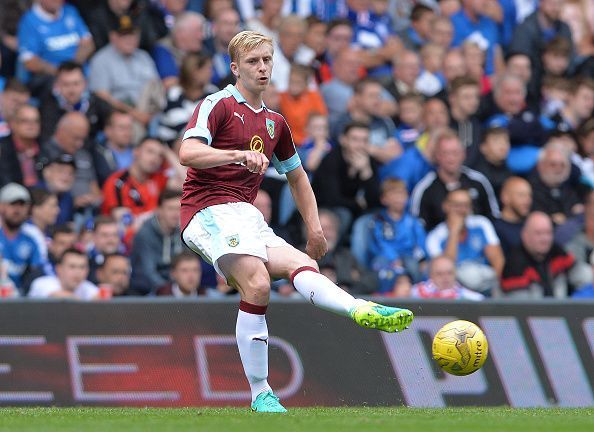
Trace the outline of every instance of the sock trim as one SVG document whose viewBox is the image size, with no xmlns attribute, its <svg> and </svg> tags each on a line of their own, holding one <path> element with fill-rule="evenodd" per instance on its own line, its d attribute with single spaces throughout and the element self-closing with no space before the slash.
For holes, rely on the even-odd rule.
<svg viewBox="0 0 594 432">
<path fill-rule="evenodd" d="M 239 307 L 240 310 L 247 313 L 258 315 L 265 315 L 267 310 L 267 305 L 262 306 L 249 303 L 242 300 L 240 300 Z"/>
<path fill-rule="evenodd" d="M 290 280 L 294 285 L 294 278 L 300 273 L 304 271 L 312 271 L 316 273 L 320 273 L 319 272 L 316 268 L 309 266 L 304 266 L 296 269 L 290 276 Z"/>
</svg>

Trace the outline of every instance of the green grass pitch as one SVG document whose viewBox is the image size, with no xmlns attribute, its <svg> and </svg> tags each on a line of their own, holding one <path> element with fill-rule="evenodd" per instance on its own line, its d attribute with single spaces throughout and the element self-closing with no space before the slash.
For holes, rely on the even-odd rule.
<svg viewBox="0 0 594 432">
<path fill-rule="evenodd" d="M 353 431 L 362 432 L 398 431 L 415 432 L 445 432 L 449 431 L 496 432 L 518 431 L 525 432 L 590 432 L 594 431 L 594 408 L 582 409 L 536 409 L 478 408 L 416 409 L 399 407 L 393 408 L 294 408 L 284 415 L 261 415 L 250 413 L 248 409 L 230 408 L 190 408 L 184 409 L 150 408 L 143 409 L 127 408 L 0 408 L 0 431 L 17 431 L 21 432 L 36 431 L 51 432 L 55 431 L 158 432 L 212 431 L 217 432 L 262 432 L 266 431 L 343 432 Z"/>
</svg>

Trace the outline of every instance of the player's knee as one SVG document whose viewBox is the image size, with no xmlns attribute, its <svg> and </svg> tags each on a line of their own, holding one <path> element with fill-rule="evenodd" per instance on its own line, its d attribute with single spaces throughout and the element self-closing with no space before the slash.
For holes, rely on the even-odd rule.
<svg viewBox="0 0 594 432">
<path fill-rule="evenodd" d="M 269 275 L 265 272 L 256 272 L 251 276 L 247 282 L 247 287 L 244 288 L 248 291 L 254 296 L 260 298 L 264 298 L 269 296 L 270 290 L 270 280 Z"/>
<path fill-rule="evenodd" d="M 304 267 L 311 267 L 318 271 L 319 269 L 318 263 L 307 255 L 303 253 L 303 255 L 296 259 L 292 262 L 288 271 L 288 278 L 297 270 Z"/>
</svg>

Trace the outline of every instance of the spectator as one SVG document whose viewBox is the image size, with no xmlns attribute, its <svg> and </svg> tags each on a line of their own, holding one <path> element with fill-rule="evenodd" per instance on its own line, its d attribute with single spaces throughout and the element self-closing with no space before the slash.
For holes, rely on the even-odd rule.
<svg viewBox="0 0 594 432">
<path fill-rule="evenodd" d="M 491 185 L 484 175 L 461 164 L 465 157 L 465 151 L 456 133 L 449 129 L 436 136 L 435 147 L 435 157 L 436 171 L 428 173 L 414 188 L 411 199 L 411 213 L 424 221 L 426 230 L 431 230 L 446 218 L 442 205 L 449 191 L 462 187 L 468 189 L 472 198 L 472 206 L 475 214 L 491 217 L 499 217 L 499 210 L 496 198 Z"/>
<path fill-rule="evenodd" d="M 50 239 L 48 243 L 48 260 L 42 272 L 38 272 L 38 277 L 44 275 L 55 275 L 55 268 L 60 258 L 66 250 L 74 248 L 77 242 L 78 236 L 72 228 L 70 224 L 63 224 L 59 225 L 56 225 L 50 228 L 49 237 Z"/>
<path fill-rule="evenodd" d="M 514 248 L 520 245 L 521 233 L 525 219 L 528 215 L 532 206 L 532 187 L 526 180 L 520 177 L 510 177 L 504 183 L 501 188 L 500 199 L 502 208 L 500 217 L 493 220 L 493 224 L 496 232 L 500 240 L 502 248 L 506 255 Z"/>
<path fill-rule="evenodd" d="M 574 131 L 585 121 L 592 117 L 594 109 L 594 81 L 591 79 L 583 79 L 572 80 L 570 87 L 569 98 L 567 102 L 557 113 L 552 119 L 556 124 L 556 129 L 565 132 Z"/>
<path fill-rule="evenodd" d="M 18 290 L 23 294 L 25 279 L 28 273 L 43 266 L 43 261 L 39 250 L 37 249 L 35 239 L 25 232 L 23 225 L 28 217 L 31 201 L 30 194 L 24 186 L 14 183 L 9 183 L 0 190 L 0 247 L 1 257 L 8 269 L 8 275 Z"/>
<path fill-rule="evenodd" d="M 40 105 L 40 111 L 42 120 L 41 129 L 42 140 L 46 140 L 51 137 L 60 118 L 68 112 L 80 112 L 86 116 L 90 126 L 90 138 L 95 139 L 97 135 L 104 127 L 111 110 L 109 104 L 95 94 L 88 91 L 86 79 L 82 68 L 79 64 L 71 62 L 63 62 L 58 67 L 52 89 L 41 96 Z"/>
<path fill-rule="evenodd" d="M 34 239 L 41 258 L 44 263 L 48 262 L 48 258 L 49 228 L 55 225 L 60 211 L 56 194 L 47 191 L 39 188 L 34 188 L 30 190 L 31 200 L 31 217 L 23 226 L 23 230 Z"/>
<path fill-rule="evenodd" d="M 256 31 L 270 37 L 274 40 L 278 40 L 278 32 L 282 16 L 282 12 L 283 0 L 262 0 L 260 13 L 256 18 L 255 16 L 248 19 L 246 23 L 246 30 Z"/>
<path fill-rule="evenodd" d="M 153 26 L 151 18 L 151 8 L 147 6 L 146 2 L 131 0 L 108 0 L 99 2 L 94 8 L 90 10 L 88 22 L 90 31 L 92 34 L 96 49 L 99 50 L 109 43 L 109 31 L 119 25 L 120 19 L 125 16 L 129 17 L 133 24 L 140 27 L 140 47 L 146 51 L 150 51 L 156 41 L 166 33 L 165 29 Z"/>
<path fill-rule="evenodd" d="M 583 285 L 574 291 L 571 296 L 572 298 L 585 299 L 589 299 L 594 298 L 594 283 L 588 283 Z M 589 261 L 593 274 L 594 272 L 594 258 L 591 254 Z"/>
<path fill-rule="evenodd" d="M 56 223 L 61 224 L 72 221 L 74 213 L 74 200 L 71 192 L 75 179 L 75 171 L 76 169 L 74 159 L 70 154 L 62 154 L 42 164 L 41 173 L 41 181 L 37 186 L 41 188 L 57 195 L 60 211 Z"/>
<path fill-rule="evenodd" d="M 89 80 L 89 88 L 108 103 L 115 109 L 130 113 L 139 122 L 146 125 L 150 120 L 151 115 L 142 109 L 139 103 L 142 93 L 150 84 L 154 85 L 160 79 L 153 60 L 147 53 L 139 49 L 140 31 L 132 22 L 128 16 L 122 16 L 117 27 L 110 31 L 109 36 L 110 43 L 96 53 L 90 63 Z"/>
<path fill-rule="evenodd" d="M 534 196 L 532 209 L 548 214 L 556 225 L 563 225 L 571 218 L 584 212 L 584 207 L 576 191 L 568 182 L 571 170 L 571 164 L 569 154 L 566 149 L 552 139 L 541 151 L 535 173 L 530 178 Z"/>
<path fill-rule="evenodd" d="M 527 92 L 526 87 L 521 78 L 511 75 L 502 75 L 496 82 L 493 93 L 495 105 L 495 112 L 486 121 L 486 127 L 503 127 L 508 129 L 510 137 L 511 148 L 508 163 L 511 170 L 515 173 L 527 173 L 535 166 L 538 156 L 539 147 L 543 144 L 545 137 L 545 130 L 537 113 L 533 112 L 526 108 L 526 98 Z"/>
<path fill-rule="evenodd" d="M 324 275 L 343 289 L 353 294 L 370 294 L 377 290 L 377 279 L 374 273 L 361 266 L 348 248 L 340 246 L 341 219 L 336 214 L 329 210 L 325 209 L 320 209 L 319 213 L 320 221 L 324 236 L 328 244 L 328 252 L 318 262 L 320 273 Z"/>
<path fill-rule="evenodd" d="M 403 45 L 393 28 L 392 18 L 388 11 L 389 5 L 388 0 L 377 0 L 370 2 L 361 2 L 357 0 L 345 0 L 349 9 L 347 16 L 353 22 L 355 31 L 353 43 L 362 49 L 362 60 L 370 76 L 380 79 L 391 76 L 391 60 L 403 50 Z"/>
<path fill-rule="evenodd" d="M 482 127 L 476 115 L 479 107 L 480 99 L 480 92 L 479 83 L 474 79 L 466 76 L 462 76 L 454 79 L 450 84 L 448 94 L 448 98 L 451 117 L 450 126 L 453 130 L 457 131 L 461 141 L 466 150 L 466 154 L 465 163 L 471 167 L 475 164 L 479 156 L 479 146 L 481 138 Z"/>
<path fill-rule="evenodd" d="M 88 270 L 88 264 L 86 255 L 78 250 L 73 248 L 69 248 L 63 253 L 56 264 L 56 274 L 40 277 L 34 280 L 31 286 L 28 296 L 32 298 L 56 298 L 86 300 L 93 300 L 97 298 L 99 294 L 99 288 L 87 280 Z"/>
<path fill-rule="evenodd" d="M 223 89 L 226 83 L 231 83 L 235 81 L 230 72 L 230 66 L 231 60 L 227 49 L 230 41 L 234 35 L 240 32 L 240 17 L 237 11 L 232 8 L 226 8 L 219 11 L 214 17 L 212 21 L 212 37 L 205 41 L 205 47 L 212 55 L 212 76 L 211 83 Z"/>
<path fill-rule="evenodd" d="M 523 82 L 527 89 L 526 103 L 528 108 L 532 111 L 539 112 L 540 94 L 539 83 L 533 79 L 531 60 L 530 56 L 524 53 L 518 52 L 512 52 L 507 54 L 506 62 L 505 74 L 514 75 L 520 78 Z"/>
<path fill-rule="evenodd" d="M 571 31 L 568 25 L 560 20 L 560 16 L 563 4 L 563 0 L 541 0 L 537 9 L 530 15 L 519 25 L 515 29 L 509 50 L 513 52 L 520 52 L 530 56 L 534 77 L 539 83 L 543 69 L 541 58 L 544 46 L 556 36 L 562 37 L 572 43 Z"/>
<path fill-rule="evenodd" d="M 307 25 L 303 18 L 296 15 L 290 15 L 282 18 L 279 29 L 277 43 L 274 50 L 274 66 L 271 78 L 271 82 L 275 84 L 279 92 L 284 92 L 288 90 L 291 65 L 296 64 L 307 66 L 311 64 L 315 55 L 313 51 L 304 45 L 305 35 L 307 31 Z"/>
<path fill-rule="evenodd" d="M 0 139 L 0 187 L 11 182 L 15 182 L 29 187 L 35 185 L 38 181 L 38 176 L 36 172 L 36 164 L 40 149 L 38 141 L 40 126 L 40 118 L 39 111 L 34 106 L 24 104 L 17 108 L 10 122 L 11 134 Z"/>
<path fill-rule="evenodd" d="M 16 110 L 19 106 L 27 103 L 30 97 L 30 93 L 26 86 L 13 78 L 8 80 L 4 87 L 0 92 L 0 138 L 10 135 L 10 128 L 8 123 L 15 114 Z"/>
<path fill-rule="evenodd" d="M 456 279 L 456 270 L 454 261 L 443 254 L 432 259 L 429 265 L 429 279 L 413 285 L 410 295 L 411 297 L 421 299 L 434 299 L 481 300 L 485 297 L 480 293 L 468 289 L 462 286 Z"/>
<path fill-rule="evenodd" d="M 321 85 L 320 90 L 329 113 L 329 122 L 331 126 L 342 114 L 346 112 L 350 100 L 354 92 L 354 87 L 360 78 L 359 71 L 362 65 L 358 50 L 347 48 L 338 53 L 333 60 L 332 67 L 333 77 Z"/>
<path fill-rule="evenodd" d="M 470 39 L 465 41 L 464 41 L 461 47 L 463 56 L 464 56 L 468 76 L 474 79 L 479 83 L 480 89 L 480 94 L 483 96 L 488 94 L 491 90 L 491 79 L 485 72 L 485 67 L 486 53 L 479 43 Z"/>
<path fill-rule="evenodd" d="M 451 21 L 448 16 L 438 15 L 434 15 L 434 16 L 429 26 L 429 41 L 438 45 L 446 49 L 450 49 L 454 34 L 454 29 Z"/>
<path fill-rule="evenodd" d="M 131 285 L 130 289 L 131 293 L 139 295 L 153 294 L 169 282 L 169 270 L 172 257 L 181 252 L 183 247 L 181 242 L 179 222 L 180 214 L 180 205 L 181 191 L 165 190 L 159 195 L 158 207 L 152 216 L 146 220 L 134 237 L 131 253 L 132 271 Z"/>
<path fill-rule="evenodd" d="M 337 18 L 330 21 L 326 29 L 325 42 L 326 49 L 321 55 L 317 56 L 313 64 L 315 71 L 316 80 L 319 85 L 329 81 L 334 77 L 333 68 L 333 64 L 335 60 L 340 52 L 349 48 L 353 39 L 353 27 L 351 23 L 348 19 Z M 358 72 L 363 77 L 366 73 L 361 63 Z"/>
<path fill-rule="evenodd" d="M 565 246 L 565 250 L 569 253 L 574 256 L 577 262 L 589 264 L 591 262 L 592 254 L 594 250 L 594 193 L 590 192 L 586 198 L 584 216 L 580 229 L 572 237 Z"/>
<path fill-rule="evenodd" d="M 163 85 L 166 90 L 178 84 L 179 69 L 185 56 L 192 54 L 200 53 L 203 49 L 203 45 L 205 18 L 201 14 L 194 12 L 184 12 L 177 17 L 172 29 L 171 34 L 160 40 L 154 47 L 152 51 L 152 56 Z"/>
<path fill-rule="evenodd" d="M 96 142 L 94 146 L 92 155 L 97 174 L 97 179 L 101 187 L 110 175 L 117 171 L 128 169 L 132 163 L 134 158 L 134 154 L 133 149 L 134 145 L 133 138 L 134 133 L 133 124 L 133 118 L 129 113 L 113 110 L 107 119 L 104 131 L 105 140 L 102 142 Z"/>
<path fill-rule="evenodd" d="M 291 130 L 294 142 L 298 147 L 303 144 L 306 137 L 306 125 L 309 117 L 315 113 L 323 115 L 327 115 L 327 110 L 323 99 L 320 93 L 316 90 L 312 90 L 308 88 L 308 84 L 312 76 L 312 71 L 309 67 L 297 64 L 293 64 L 290 72 L 287 91 L 280 93 L 280 108 Z"/>
<path fill-rule="evenodd" d="M 480 154 L 475 163 L 471 167 L 485 176 L 493 187 L 496 196 L 499 196 L 504 182 L 513 175 L 506 163 L 510 151 L 509 135 L 506 129 L 502 128 L 488 128 L 484 133 L 482 142 L 480 146 Z"/>
<path fill-rule="evenodd" d="M 329 140 L 329 134 L 328 117 L 321 114 L 314 113 L 309 116 L 306 129 L 307 133 L 307 137 L 302 146 L 298 148 L 298 152 L 303 164 L 305 170 L 311 175 L 315 174 L 322 160 L 333 148 L 332 144 Z"/>
<path fill-rule="evenodd" d="M 363 211 L 379 207 L 379 185 L 377 175 L 377 166 L 375 162 L 370 156 L 367 150 L 369 146 L 369 128 L 365 123 L 353 122 L 346 126 L 339 140 L 340 144 L 324 157 L 314 177 L 312 184 L 320 207 L 341 208 L 346 209 L 346 220 L 359 216 Z"/>
<path fill-rule="evenodd" d="M 543 116 L 550 118 L 556 115 L 562 107 L 568 103 L 569 99 L 569 93 L 571 85 L 570 81 L 564 78 L 551 76 L 546 76 L 543 78 L 538 99 L 538 107 Z"/>
<path fill-rule="evenodd" d="M 373 78 L 365 78 L 355 84 L 353 97 L 349 104 L 347 112 L 339 117 L 331 130 L 331 137 L 333 141 L 337 141 L 343 130 L 346 125 L 354 121 L 367 123 L 369 128 L 369 141 L 368 154 L 381 164 L 386 163 L 390 161 L 401 154 L 402 148 L 394 137 L 396 132 L 396 128 L 392 120 L 388 117 L 383 115 L 381 109 L 382 87 L 380 83 Z"/>
<path fill-rule="evenodd" d="M 521 245 L 510 252 L 503 271 L 501 286 L 503 294 L 508 297 L 523 298 L 539 298 L 546 297 L 565 298 L 571 294 L 572 286 L 581 286 L 589 282 L 592 276 L 590 269 L 576 264 L 574 257 L 566 252 L 558 245 L 553 242 L 553 223 L 547 214 L 538 211 L 530 214 L 527 218 L 521 234 Z"/>
<path fill-rule="evenodd" d="M 327 47 L 326 40 L 326 34 L 328 23 L 319 19 L 318 17 L 311 15 L 305 18 L 307 25 L 307 31 L 304 40 L 304 45 L 313 51 L 315 56 L 311 66 L 318 65 L 318 60 L 324 53 Z"/>
<path fill-rule="evenodd" d="M 202 54 L 188 54 L 183 60 L 181 66 L 179 84 L 172 87 L 167 91 L 167 100 L 166 105 L 162 113 L 159 117 L 159 123 L 157 131 L 157 136 L 171 147 L 178 138 L 192 115 L 198 101 L 219 90 L 214 85 L 210 84 L 212 73 L 212 62 L 209 56 Z"/>
<path fill-rule="evenodd" d="M 426 97 L 432 97 L 441 92 L 444 86 L 445 79 L 443 75 L 443 61 L 447 50 L 436 44 L 429 43 L 424 45 L 420 52 L 422 67 L 422 71 L 415 82 L 415 89 Z"/>
<path fill-rule="evenodd" d="M 113 217 L 101 215 L 96 217 L 94 221 L 92 238 L 93 240 L 91 248 L 87 252 L 89 259 L 89 274 L 88 279 L 94 283 L 99 282 L 96 273 L 98 268 L 102 266 L 106 256 L 117 253 L 123 253 L 125 248 L 121 240 L 119 227 L 117 222 Z"/>
<path fill-rule="evenodd" d="M 134 160 L 128 169 L 117 171 L 108 178 L 103 187 L 103 193 L 104 199 L 102 209 L 102 214 L 116 216 L 114 210 L 124 208 L 134 216 L 138 218 L 136 225 L 138 226 L 144 222 L 144 217 L 139 217 L 144 214 L 150 215 L 151 211 L 157 207 L 159 195 L 166 187 L 169 180 L 163 169 L 164 157 L 164 146 L 158 141 L 152 138 L 146 138 L 134 148 Z"/>
<path fill-rule="evenodd" d="M 398 101 L 403 94 L 409 93 L 415 91 L 415 83 L 421 72 L 421 61 L 419 55 L 413 51 L 404 51 L 393 58 L 392 78 L 386 83 L 384 85 L 390 94 Z"/>
<path fill-rule="evenodd" d="M 72 156 L 75 164 L 75 180 L 71 190 L 74 201 L 75 209 L 83 209 L 87 207 L 98 207 L 103 199 L 98 183 L 92 156 L 84 146 L 89 134 L 89 122 L 84 114 L 74 111 L 66 114 L 59 121 L 53 136 L 43 147 L 40 158 L 43 164 L 64 154 Z"/>
<path fill-rule="evenodd" d="M 457 278 L 465 286 L 472 290 L 490 295 L 497 287 L 497 281 L 502 272 L 505 260 L 499 241 L 491 222 L 483 216 L 471 214 L 472 208 L 472 200 L 469 191 L 464 189 L 455 189 L 449 192 L 442 206 L 447 219 L 427 234 L 427 251 L 432 258 L 443 254 L 456 262 L 457 270 Z"/>
<path fill-rule="evenodd" d="M 423 151 L 435 135 L 448 128 L 449 118 L 448 108 L 444 101 L 436 97 L 428 99 L 424 104 L 423 109 L 423 124 L 424 130 L 415 143 L 418 148 Z"/>
<path fill-rule="evenodd" d="M 171 263 L 170 278 L 171 282 L 160 288 L 156 292 L 156 296 L 172 296 L 176 298 L 187 298 L 194 297 L 205 294 L 204 289 L 200 286 L 201 276 L 201 269 L 198 257 L 193 253 L 185 251 L 173 257 Z"/>
<path fill-rule="evenodd" d="M 569 74 L 570 64 L 571 66 L 572 47 L 571 42 L 567 39 L 563 37 L 556 37 L 552 39 L 544 46 L 542 54 L 542 69 L 539 74 L 536 74 L 536 78 L 549 76 L 567 78 Z"/>
<path fill-rule="evenodd" d="M 413 8 L 410 15 L 410 25 L 401 33 L 401 37 L 406 48 L 413 51 L 418 51 L 430 40 L 432 32 L 432 27 L 435 17 L 435 13 L 433 9 L 421 3 L 417 3 Z"/>
<path fill-rule="evenodd" d="M 591 7 L 586 0 L 567 0 L 564 5 L 561 12 L 561 20 L 568 24 L 570 28 L 573 41 L 575 42 L 576 52 L 576 56 L 583 57 L 590 55 L 594 52 L 594 24 L 588 21 L 588 13 L 591 13 Z"/>
<path fill-rule="evenodd" d="M 499 32 L 496 23 L 486 13 L 485 2 L 478 2 L 474 0 L 461 0 L 462 9 L 454 14 L 451 18 L 454 29 L 454 36 L 452 44 L 455 48 L 461 46 L 464 42 L 469 40 L 478 44 L 482 51 L 486 51 L 486 57 L 485 72 L 488 76 L 495 74 L 496 70 L 503 65 L 503 58 L 499 38 Z"/>
<path fill-rule="evenodd" d="M 102 288 L 107 287 L 107 288 L 113 296 L 123 296 L 127 294 L 130 284 L 131 270 L 130 259 L 125 255 L 116 252 L 104 256 L 103 262 L 96 270 L 97 284 Z"/>
<path fill-rule="evenodd" d="M 405 183 L 401 180 L 393 178 L 388 178 L 382 182 L 381 202 L 383 207 L 381 211 L 375 215 L 371 231 L 369 235 L 369 250 L 370 266 L 378 273 L 381 293 L 396 293 L 400 296 L 410 288 L 410 282 L 415 283 L 422 279 L 424 271 L 424 261 L 427 255 L 425 248 L 425 231 L 418 219 L 408 213 L 406 209 L 408 194 Z"/>
<path fill-rule="evenodd" d="M 576 133 L 578 142 L 578 151 L 572 155 L 572 162 L 579 167 L 582 175 L 580 180 L 590 188 L 594 190 L 594 118 L 590 118 L 579 127 Z"/>
<path fill-rule="evenodd" d="M 396 138 L 405 151 L 413 147 L 423 131 L 423 114 L 424 100 L 423 96 L 417 93 L 408 93 L 401 95 L 399 102 L 400 111 L 399 116 L 399 124 L 396 131 Z"/>
<path fill-rule="evenodd" d="M 445 55 L 443 62 L 443 72 L 445 83 L 441 92 L 435 96 L 445 101 L 448 101 L 448 91 L 451 84 L 456 78 L 463 77 L 468 77 L 468 69 L 465 58 L 460 48 L 449 49 Z"/>
<path fill-rule="evenodd" d="M 28 83 L 34 94 L 38 95 L 48 87 L 51 79 L 56 73 L 58 65 L 65 61 L 74 61 L 83 65 L 95 50 L 94 44 L 89 30 L 74 6 L 68 4 L 64 5 L 64 0 L 38 0 L 20 20 L 18 30 L 20 74 L 21 81 Z"/>
</svg>

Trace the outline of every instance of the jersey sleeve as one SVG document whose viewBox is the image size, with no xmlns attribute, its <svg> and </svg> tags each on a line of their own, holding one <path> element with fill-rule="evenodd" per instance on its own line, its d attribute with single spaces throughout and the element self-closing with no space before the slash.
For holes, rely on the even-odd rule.
<svg viewBox="0 0 594 432">
<path fill-rule="evenodd" d="M 199 103 L 186 127 L 186 130 L 183 136 L 183 140 L 190 138 L 202 138 L 206 140 L 208 145 L 212 145 L 213 137 L 216 135 L 218 127 L 226 120 L 226 109 L 222 99 L 216 99 L 208 97 Z"/>
<path fill-rule="evenodd" d="M 272 163 L 279 174 L 285 174 L 297 168 L 301 165 L 301 161 L 295 147 L 289 126 L 283 118 L 280 122 L 280 132 L 279 141 L 273 152 L 272 159 Z"/>
</svg>

